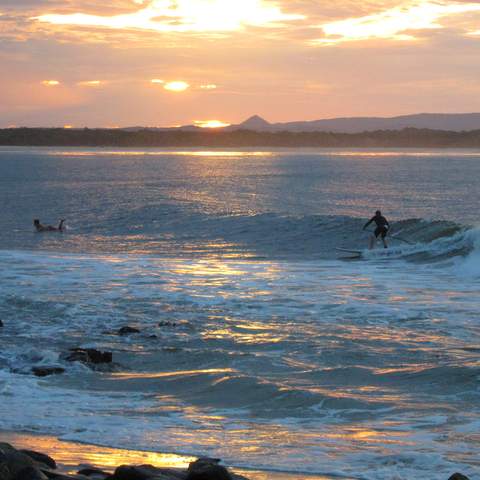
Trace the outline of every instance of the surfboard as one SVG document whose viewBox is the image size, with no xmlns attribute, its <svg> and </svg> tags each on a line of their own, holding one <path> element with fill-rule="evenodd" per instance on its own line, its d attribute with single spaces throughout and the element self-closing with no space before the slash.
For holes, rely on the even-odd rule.
<svg viewBox="0 0 480 480">
<path fill-rule="evenodd" d="M 343 253 L 347 253 L 351 255 L 353 256 L 347 258 L 358 258 L 362 256 L 362 251 L 360 250 L 347 249 L 338 247 L 337 246 L 336 250 Z"/>
</svg>

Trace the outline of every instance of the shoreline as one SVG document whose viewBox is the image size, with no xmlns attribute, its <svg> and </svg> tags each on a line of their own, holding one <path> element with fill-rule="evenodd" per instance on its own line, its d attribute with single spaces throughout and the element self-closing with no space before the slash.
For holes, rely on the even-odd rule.
<svg viewBox="0 0 480 480">
<path fill-rule="evenodd" d="M 93 467 L 108 471 L 112 471 L 117 467 L 123 464 L 134 465 L 148 464 L 161 468 L 187 468 L 189 463 L 197 459 L 198 457 L 179 454 L 129 450 L 95 445 L 67 440 L 62 440 L 55 436 L 41 433 L 23 432 L 14 432 L 6 430 L 0 430 L 0 442 L 9 443 L 16 448 L 38 451 L 48 455 L 55 459 L 59 466 L 59 470 L 68 474 L 72 474 L 85 467 Z M 332 480 L 337 477 L 311 474 L 283 472 L 238 468 L 225 465 L 230 472 L 246 477 L 250 480 L 298 480 L 302 479 L 315 480 Z M 352 480 L 346 478 L 342 480 Z"/>
</svg>

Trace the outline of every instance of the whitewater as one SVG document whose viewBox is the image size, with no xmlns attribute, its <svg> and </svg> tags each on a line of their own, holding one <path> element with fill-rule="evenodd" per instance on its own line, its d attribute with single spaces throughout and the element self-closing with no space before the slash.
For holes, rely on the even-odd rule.
<svg viewBox="0 0 480 480">
<path fill-rule="evenodd" d="M 2 148 L 0 152 L 0 194 L 3 200 L 0 232 L 0 430 L 49 434 L 65 439 L 126 449 L 220 457 L 231 466 L 268 472 L 291 472 L 299 478 L 385 479 L 446 478 L 457 470 L 475 479 L 480 472 L 480 230 L 478 226 L 480 152 L 467 150 L 246 150 L 238 151 Z M 391 248 L 367 251 L 368 235 L 361 228 L 378 207 L 392 223 Z M 75 346 L 113 352 L 113 364 L 94 370 L 78 362 L 66 362 L 62 354 Z M 66 233 L 36 234 L 31 226 L 34 218 L 53 224 L 66 217 Z M 64 374 L 38 378 L 31 369 L 40 366 L 65 368 Z M 336 247 L 363 250 L 361 259 L 346 258 Z M 122 337 L 116 332 L 127 324 L 140 332 Z"/>
</svg>

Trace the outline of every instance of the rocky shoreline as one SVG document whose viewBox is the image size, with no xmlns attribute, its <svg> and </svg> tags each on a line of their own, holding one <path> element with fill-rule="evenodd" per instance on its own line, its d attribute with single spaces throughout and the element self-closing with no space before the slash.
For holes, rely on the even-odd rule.
<svg viewBox="0 0 480 480">
<path fill-rule="evenodd" d="M 225 467 L 220 464 L 220 459 L 208 458 L 200 458 L 190 463 L 187 469 L 175 468 L 161 468 L 150 465 L 120 465 L 111 472 L 92 467 L 81 468 L 74 474 L 69 474 L 58 469 L 56 461 L 47 454 L 35 451 L 23 449 L 17 449 L 8 443 L 0 442 L 0 480 L 249 480 L 245 477 L 231 472 Z"/>
<path fill-rule="evenodd" d="M 74 474 L 65 472 L 57 466 L 57 462 L 50 456 L 44 453 L 26 449 L 17 449 L 7 442 L 0 442 L 0 480 L 248 480 L 247 477 L 230 472 L 227 468 L 221 465 L 219 459 L 203 457 L 191 462 L 187 468 L 166 468 L 156 467 L 148 464 L 142 465 L 119 465 L 112 471 L 108 471 L 91 466 L 80 466 Z M 460 473 L 455 473 L 447 480 L 471 480 Z"/>
</svg>

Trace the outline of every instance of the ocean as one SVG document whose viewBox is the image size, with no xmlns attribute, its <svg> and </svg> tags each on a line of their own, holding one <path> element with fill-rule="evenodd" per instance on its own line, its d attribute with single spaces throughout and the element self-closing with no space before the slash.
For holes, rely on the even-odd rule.
<svg viewBox="0 0 480 480">
<path fill-rule="evenodd" d="M 0 429 L 53 435 L 63 439 L 126 449 L 220 457 L 230 466 L 270 472 L 291 472 L 305 479 L 309 474 L 330 478 L 382 480 L 421 478 L 446 479 L 457 470 L 475 479 L 480 473 L 480 251 L 479 208 L 480 150 L 324 150 L 318 149 L 211 151 L 193 150 L 57 148 L 0 148 L 0 286 Z M 366 250 L 369 235 L 361 228 L 378 208 L 391 221 L 393 236 L 388 249 Z M 79 362 L 67 362 L 62 354 L 75 346 L 113 352 L 113 364 L 94 370 Z M 32 219 L 51 225 L 66 218 L 66 233 L 34 233 Z M 62 367 L 66 373 L 40 378 L 32 375 L 32 367 Z M 362 250 L 362 258 L 350 258 L 337 247 Z M 123 326 L 135 327 L 140 332 L 121 336 L 117 332 Z"/>
</svg>

